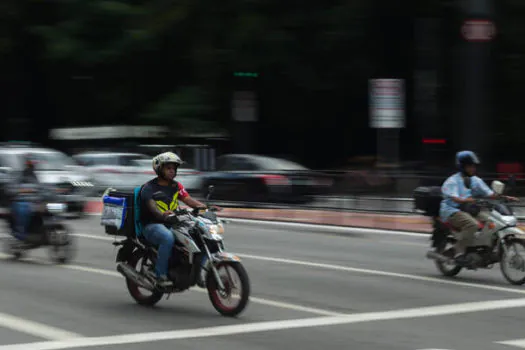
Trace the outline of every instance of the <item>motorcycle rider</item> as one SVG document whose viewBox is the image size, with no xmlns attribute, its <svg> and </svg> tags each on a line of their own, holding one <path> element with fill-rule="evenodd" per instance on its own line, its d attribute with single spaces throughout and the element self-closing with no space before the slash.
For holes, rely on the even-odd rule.
<svg viewBox="0 0 525 350">
<path fill-rule="evenodd" d="M 12 213 L 11 220 L 12 220 L 11 225 L 14 237 L 22 241 L 30 240 L 30 238 L 38 239 L 37 235 L 30 235 L 28 231 L 29 225 L 33 216 L 33 203 L 34 199 L 38 194 L 38 190 L 34 185 L 38 185 L 40 182 L 37 177 L 35 171 L 35 162 L 33 158 L 30 154 L 25 155 L 24 168 L 13 189 L 13 196 L 11 206 Z"/>
<path fill-rule="evenodd" d="M 161 288 L 173 287 L 173 283 L 167 278 L 168 266 L 169 259 L 171 255 L 175 241 L 174 235 L 166 225 L 176 223 L 170 217 L 178 207 L 178 201 L 179 199 L 190 207 L 204 209 L 208 207 L 199 201 L 192 198 L 181 183 L 174 180 L 177 174 L 177 169 L 183 162 L 174 152 L 164 152 L 154 157 L 152 161 L 152 165 L 157 177 L 144 184 L 140 193 L 141 199 L 141 221 L 143 225 L 143 236 L 151 243 L 159 246 L 155 271 L 157 278 L 157 286 Z M 153 194 L 159 191 L 163 192 L 171 202 L 169 203 L 153 199 Z"/>
<path fill-rule="evenodd" d="M 476 169 L 480 162 L 476 154 L 470 150 L 461 151 L 456 154 L 456 165 L 459 171 L 448 178 L 444 183 L 441 188 L 444 198 L 441 203 L 440 208 L 440 217 L 443 222 L 447 222 L 460 231 L 457 234 L 457 242 L 455 248 L 455 259 L 458 264 L 467 264 L 465 254 L 466 248 L 470 245 L 475 233 L 479 230 L 478 225 L 478 221 L 469 213 L 465 210 L 467 205 L 475 202 L 474 197 L 484 197 L 489 199 L 504 198 L 510 201 L 518 201 L 518 198 L 507 196 L 501 196 L 492 191 L 482 179 L 475 175 Z M 478 220 L 485 222 L 488 218 L 488 212 L 480 211 L 476 216 Z"/>
</svg>

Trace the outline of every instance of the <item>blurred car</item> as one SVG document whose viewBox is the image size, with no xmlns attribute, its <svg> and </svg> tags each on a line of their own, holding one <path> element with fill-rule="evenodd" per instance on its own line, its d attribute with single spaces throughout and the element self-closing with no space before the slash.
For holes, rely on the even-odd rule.
<svg viewBox="0 0 525 350">
<path fill-rule="evenodd" d="M 130 191 L 137 186 L 141 185 L 157 176 L 152 168 L 152 157 L 141 153 L 105 152 L 87 152 L 74 155 L 73 158 L 90 172 L 97 184 L 97 192 L 101 193 L 109 187 L 115 188 L 121 190 Z M 176 180 L 181 182 L 188 190 L 194 191 L 198 191 L 202 188 L 200 172 L 194 169 L 188 168 L 184 165 L 179 168 Z"/>
<path fill-rule="evenodd" d="M 230 154 L 217 157 L 217 170 L 204 175 L 203 192 L 210 185 L 214 185 L 215 189 L 212 198 L 216 200 L 295 203 L 312 201 L 314 195 L 322 194 L 332 182 L 329 176 L 314 171 L 297 163 L 283 159 L 257 155 L 241 154 Z"/>
<path fill-rule="evenodd" d="M 2 201 L 1 207 L 6 207 L 8 204 L 6 192 L 6 188 L 21 175 L 25 165 L 25 156 L 30 153 L 35 162 L 35 174 L 40 182 L 60 189 L 60 193 L 64 196 L 64 200 L 68 206 L 68 212 L 79 215 L 83 213 L 87 197 L 94 195 L 94 185 L 92 179 L 87 175 L 83 173 L 81 168 L 75 163 L 73 159 L 64 153 L 53 149 L 39 147 L 32 144 L 24 145 L 7 143 L 0 145 L 0 194 Z"/>
<path fill-rule="evenodd" d="M 201 172 L 196 169 L 191 168 L 186 165 L 188 164 L 182 164 L 179 168 L 177 172 L 176 181 L 180 182 L 188 190 L 194 192 L 198 192 L 202 190 L 202 176 Z M 135 160 L 134 163 L 143 168 L 145 172 L 149 172 L 152 176 L 156 176 L 152 168 L 152 162 L 151 157 L 147 159 L 143 159 Z"/>
<path fill-rule="evenodd" d="M 146 155 L 138 153 L 114 152 L 86 152 L 77 154 L 72 157 L 90 174 L 96 183 L 96 189 L 98 194 L 102 193 L 109 187 L 125 191 L 130 191 L 135 187 L 151 179 L 155 176 L 151 168 L 145 169 L 138 161 L 142 160 L 151 162 L 151 158 Z"/>
</svg>

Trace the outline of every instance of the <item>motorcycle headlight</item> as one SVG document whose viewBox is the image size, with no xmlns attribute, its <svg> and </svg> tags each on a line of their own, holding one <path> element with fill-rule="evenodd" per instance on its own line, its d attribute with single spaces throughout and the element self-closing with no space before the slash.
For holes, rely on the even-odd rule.
<svg viewBox="0 0 525 350">
<path fill-rule="evenodd" d="M 48 211 L 52 213 L 62 213 L 66 212 L 67 208 L 67 204 L 63 203 L 47 203 L 46 206 L 47 211 Z"/>
<path fill-rule="evenodd" d="M 209 232 L 212 234 L 218 234 L 222 235 L 224 232 L 224 228 L 222 224 L 220 223 L 217 225 L 210 225 L 208 228 Z"/>
</svg>

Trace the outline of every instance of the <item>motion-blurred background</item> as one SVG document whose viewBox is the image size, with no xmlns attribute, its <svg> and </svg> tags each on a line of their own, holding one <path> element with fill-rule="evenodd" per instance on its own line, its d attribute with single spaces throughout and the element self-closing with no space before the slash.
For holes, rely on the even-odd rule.
<svg viewBox="0 0 525 350">
<path fill-rule="evenodd" d="M 152 178 L 151 156 L 165 150 L 175 150 L 187 163 L 179 173 L 179 180 L 198 196 L 210 184 L 216 185 L 216 198 L 224 201 L 379 210 L 411 210 L 405 199 L 421 184 L 440 184 L 453 169 L 453 154 L 462 148 L 476 151 L 484 163 L 481 172 L 486 181 L 516 173 L 520 195 L 524 142 L 522 136 L 522 98 L 525 73 L 525 2 L 521 0 L 419 1 L 355 0 L 295 1 L 249 0 L 201 1 L 54 1 L 4 0 L 0 2 L 0 139 L 0 183 L 7 183 L 21 167 L 20 156 L 29 151 L 40 154 L 37 170 L 43 181 L 70 183 L 72 210 L 82 211 L 83 199 L 99 195 L 107 186 L 128 189 Z"/>
</svg>

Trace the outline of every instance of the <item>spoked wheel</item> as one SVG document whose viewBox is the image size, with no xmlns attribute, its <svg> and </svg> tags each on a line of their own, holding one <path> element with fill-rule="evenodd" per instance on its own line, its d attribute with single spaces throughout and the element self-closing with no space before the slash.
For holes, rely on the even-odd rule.
<svg viewBox="0 0 525 350">
<path fill-rule="evenodd" d="M 501 256 L 500 264 L 500 268 L 503 275 L 508 282 L 514 285 L 521 285 L 525 283 L 525 243 L 521 241 L 516 240 L 506 242 L 506 252 L 504 249 Z"/>
<path fill-rule="evenodd" d="M 439 244 L 440 245 L 436 248 L 436 252 L 445 256 L 451 259 L 451 262 L 449 263 L 442 262 L 438 260 L 435 260 L 435 263 L 440 272 L 445 276 L 450 277 L 456 276 L 463 268 L 454 263 L 453 260 L 455 254 L 455 250 L 453 246 L 450 242 L 444 241 Z"/>
<path fill-rule="evenodd" d="M 214 273 L 210 270 L 207 275 L 207 287 L 210 300 L 215 309 L 224 316 L 234 317 L 243 311 L 247 305 L 250 293 L 250 283 L 248 275 L 241 263 L 227 261 L 229 262 L 222 262 L 216 265 L 217 271 L 224 286 L 224 290 L 220 290 L 215 277 Z"/>
<path fill-rule="evenodd" d="M 75 242 L 72 235 L 70 235 L 66 227 L 62 225 L 54 227 L 47 230 L 48 240 L 50 247 L 50 255 L 52 260 L 59 264 L 63 264 L 71 261 L 75 254 Z"/>
<path fill-rule="evenodd" d="M 2 240 L 4 253 L 12 257 L 12 259 L 17 260 L 18 260 L 24 257 L 24 253 L 25 251 L 23 242 L 19 240 L 14 237 L 4 237 Z"/>
<path fill-rule="evenodd" d="M 138 304 L 146 306 L 152 306 L 160 301 L 164 293 L 156 290 L 150 291 L 144 288 L 139 286 L 127 277 L 126 282 L 129 293 Z M 153 270 L 154 263 L 149 259 L 141 254 L 135 250 L 130 258 L 127 263 L 139 273 L 145 276 Z"/>
</svg>

